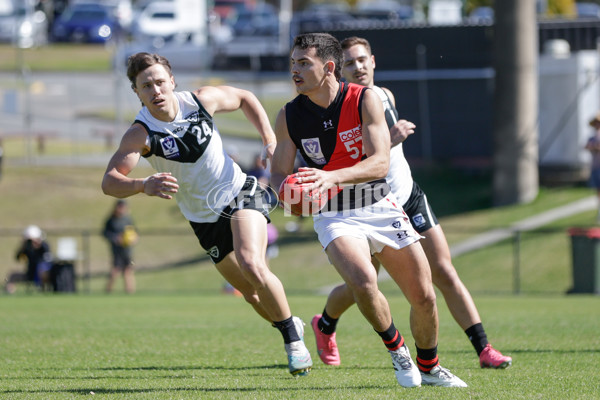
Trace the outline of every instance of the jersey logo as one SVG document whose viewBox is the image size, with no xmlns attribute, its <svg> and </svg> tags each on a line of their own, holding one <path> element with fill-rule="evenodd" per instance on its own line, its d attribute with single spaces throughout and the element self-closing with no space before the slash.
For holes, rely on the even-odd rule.
<svg viewBox="0 0 600 400">
<path fill-rule="evenodd" d="M 160 144 L 163 151 L 165 157 L 168 158 L 174 158 L 178 156 L 179 155 L 179 151 L 178 146 L 175 140 L 176 139 L 171 136 L 167 136 L 165 137 L 160 139 Z"/>
<path fill-rule="evenodd" d="M 193 111 L 193 112 L 187 115 L 184 119 L 193 124 L 197 124 L 200 120 L 200 116 L 198 111 Z"/>
<path fill-rule="evenodd" d="M 345 146 L 351 158 L 356 159 L 360 157 L 365 154 L 364 149 L 362 145 L 362 134 L 361 125 L 359 124 L 358 126 L 352 129 L 339 133 L 339 136 L 342 142 Z"/>
<path fill-rule="evenodd" d="M 396 234 L 396 235 L 400 242 L 401 241 L 406 239 L 410 237 L 409 236 L 408 231 L 404 230 L 401 230 L 400 232 Z"/>
<path fill-rule="evenodd" d="M 310 157 L 313 162 L 318 165 L 322 165 L 326 164 L 326 160 L 322 152 L 320 143 L 319 138 L 311 138 L 307 139 L 300 139 L 304 150 L 308 157 Z"/>
<path fill-rule="evenodd" d="M 333 123 L 331 119 L 327 121 L 323 121 L 323 126 L 325 131 L 326 130 L 333 129 Z"/>
<path fill-rule="evenodd" d="M 425 225 L 426 221 L 426 220 L 421 213 L 419 213 L 412 217 L 412 218 L 414 225 L 419 227 Z"/>
<path fill-rule="evenodd" d="M 217 246 L 212 246 L 207 252 L 210 256 L 214 258 L 218 258 L 219 256 L 219 250 Z"/>
</svg>

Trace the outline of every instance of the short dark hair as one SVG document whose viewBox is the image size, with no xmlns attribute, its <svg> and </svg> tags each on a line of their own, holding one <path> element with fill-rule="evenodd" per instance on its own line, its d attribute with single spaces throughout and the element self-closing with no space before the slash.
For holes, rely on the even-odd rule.
<svg viewBox="0 0 600 400">
<path fill-rule="evenodd" d="M 144 52 L 140 52 L 129 56 L 127 63 L 127 76 L 130 81 L 132 89 L 135 89 L 136 78 L 139 73 L 156 64 L 161 64 L 169 74 L 171 76 L 173 76 L 171 67 L 169 61 L 164 57 L 157 54 L 152 54 Z"/>
<path fill-rule="evenodd" d="M 357 45 L 363 45 L 366 49 L 369 54 L 372 54 L 372 52 L 370 44 L 368 40 L 367 39 L 355 36 L 351 36 L 341 41 L 341 46 L 343 50 L 346 50 L 351 47 Z"/>
<path fill-rule="evenodd" d="M 341 80 L 341 67 L 343 60 L 343 52 L 339 41 L 331 35 L 326 33 L 307 33 L 295 36 L 293 47 L 305 50 L 311 48 L 315 48 L 317 57 L 325 62 L 329 61 L 333 61 L 335 66 L 334 73 L 337 80 Z"/>
</svg>

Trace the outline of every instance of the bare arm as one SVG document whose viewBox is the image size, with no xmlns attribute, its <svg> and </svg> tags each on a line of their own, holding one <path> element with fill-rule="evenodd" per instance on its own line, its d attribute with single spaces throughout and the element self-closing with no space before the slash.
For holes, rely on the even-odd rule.
<svg viewBox="0 0 600 400">
<path fill-rule="evenodd" d="M 253 93 L 249 91 L 229 86 L 206 86 L 199 89 L 194 92 L 202 104 L 211 115 L 222 112 L 229 112 L 241 109 L 246 117 L 255 127 L 259 133 L 262 139 L 266 157 L 272 158 L 275 145 L 270 145 L 276 143 L 276 138 L 271 126 L 268 116 L 262 105 Z"/>
<path fill-rule="evenodd" d="M 177 182 L 176 178 L 167 173 L 158 173 L 145 178 L 132 179 L 128 177 L 139 161 L 142 154 L 148 150 L 145 143 L 147 134 L 142 126 L 138 124 L 134 124 L 124 135 L 118 149 L 111 158 L 109 162 L 102 181 L 102 189 L 105 194 L 119 198 L 125 198 L 140 193 L 145 193 L 151 196 L 156 196 L 167 199 L 173 198 L 169 193 L 176 193 L 178 188 Z"/>
<path fill-rule="evenodd" d="M 311 168 L 300 168 L 298 175 L 300 182 L 314 182 L 312 188 L 318 188 L 322 193 L 335 185 L 362 183 L 382 178 L 386 176 L 389 166 L 389 150 L 390 146 L 389 131 L 386 123 L 381 100 L 372 90 L 366 90 L 364 94 L 361 111 L 362 115 L 362 141 L 363 151 L 368 157 L 353 166 L 331 171 L 327 171 Z"/>
<path fill-rule="evenodd" d="M 273 188 L 278 189 L 285 177 L 293 172 L 293 171 L 297 148 L 291 139 L 288 132 L 285 112 L 285 108 L 282 108 L 278 113 L 275 124 L 275 132 L 277 141 L 277 145 L 273 155 L 271 167 L 271 184 Z"/>
<path fill-rule="evenodd" d="M 403 142 L 407 139 L 409 135 L 414 134 L 416 126 L 415 124 L 411 122 L 404 119 L 399 119 L 393 126 L 389 128 L 390 133 L 391 147 L 393 147 Z M 390 100 L 391 104 L 395 107 L 395 98 L 391 91 L 386 88 L 382 88 L 387 95 Z"/>
</svg>

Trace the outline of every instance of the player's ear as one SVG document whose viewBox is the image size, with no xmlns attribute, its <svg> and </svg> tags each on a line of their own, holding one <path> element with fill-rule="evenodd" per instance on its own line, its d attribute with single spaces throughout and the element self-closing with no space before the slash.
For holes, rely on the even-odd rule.
<svg viewBox="0 0 600 400">
<path fill-rule="evenodd" d="M 371 55 L 371 59 L 373 68 L 375 68 L 376 67 L 375 56 L 373 55 Z"/>
<path fill-rule="evenodd" d="M 331 74 L 334 72 L 335 66 L 333 61 L 327 61 L 325 64 L 325 71 L 327 74 Z"/>
</svg>

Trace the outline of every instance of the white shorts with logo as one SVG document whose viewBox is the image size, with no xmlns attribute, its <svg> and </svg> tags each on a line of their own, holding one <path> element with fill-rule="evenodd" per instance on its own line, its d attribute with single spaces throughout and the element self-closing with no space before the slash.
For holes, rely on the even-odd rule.
<svg viewBox="0 0 600 400">
<path fill-rule="evenodd" d="M 421 237 L 411 225 L 408 217 L 396 200 L 393 194 L 389 193 L 385 198 L 372 205 L 350 210 L 335 212 L 326 212 L 314 216 L 314 228 L 324 249 L 335 239 L 344 236 L 350 236 L 367 240 L 372 254 L 381 252 L 386 245 L 394 249 L 400 249 L 418 241 Z"/>
</svg>

